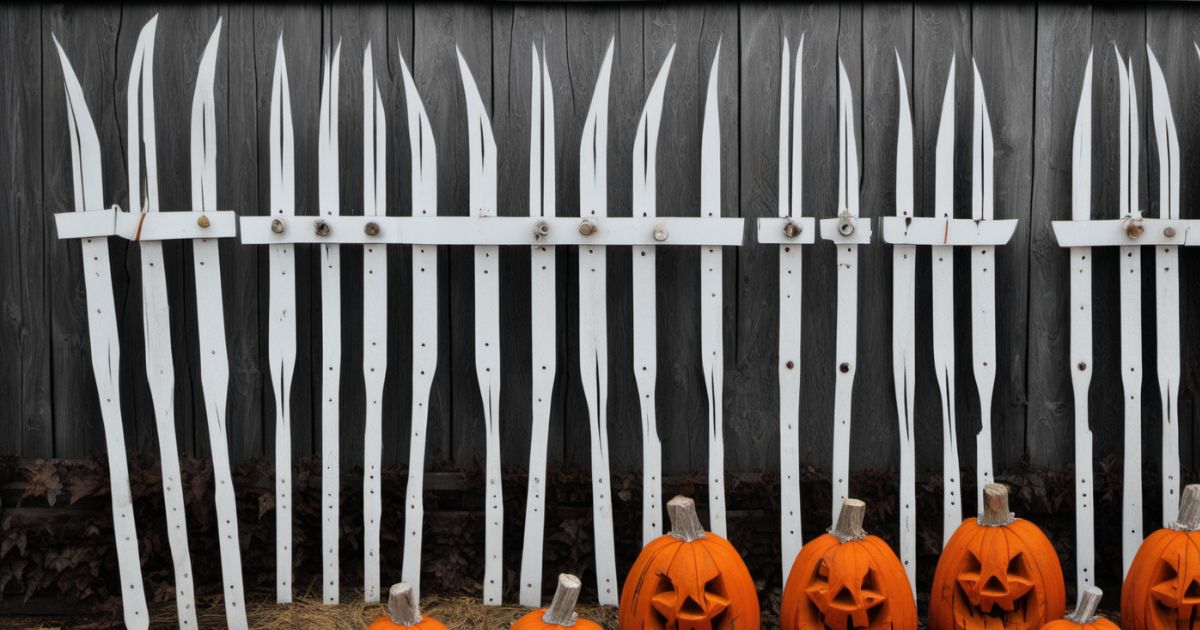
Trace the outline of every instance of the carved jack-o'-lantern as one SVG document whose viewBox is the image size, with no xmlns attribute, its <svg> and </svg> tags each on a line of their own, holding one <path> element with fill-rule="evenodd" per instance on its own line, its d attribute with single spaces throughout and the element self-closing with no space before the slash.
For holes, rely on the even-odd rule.
<svg viewBox="0 0 1200 630">
<path fill-rule="evenodd" d="M 870 629 L 914 630 L 918 627 L 915 600 L 903 565 L 886 543 L 877 537 L 866 535 L 861 527 L 866 505 L 857 499 L 847 499 L 842 505 L 837 524 L 829 533 L 805 544 L 793 565 L 783 595 L 780 620 L 783 630 L 794 630 L 828 628 L 835 630 Z"/>
<path fill-rule="evenodd" d="M 405 583 L 397 583 L 390 588 L 386 615 L 379 618 L 370 625 L 368 630 L 447 630 L 446 626 L 435 620 L 421 615 L 409 584 Z"/>
<path fill-rule="evenodd" d="M 977 519 L 967 518 L 947 543 L 937 565 L 930 597 L 929 625 L 932 630 L 1037 629 L 1048 621 L 1062 617 L 1065 611 L 1065 589 L 1061 566 L 1053 546 L 1037 526 L 1023 519 L 1015 519 L 1008 509 L 1008 487 L 990 483 L 984 490 L 984 513 Z"/>
<path fill-rule="evenodd" d="M 1200 485 L 1188 485 L 1182 494 L 1178 521 L 1152 534 L 1142 543 L 1131 565 L 1122 590 L 1122 622 L 1125 627 L 1140 630 L 1200 630 Z"/>
<path fill-rule="evenodd" d="M 564 628 L 572 628 L 576 630 L 603 630 L 600 625 L 592 621 L 578 618 L 574 611 L 582 583 L 576 576 L 568 574 L 560 574 L 557 589 L 550 607 L 533 611 L 525 615 L 511 626 L 510 630 L 556 630 Z"/>
<path fill-rule="evenodd" d="M 692 499 L 677 496 L 667 504 L 672 526 L 671 532 L 649 543 L 639 555 L 624 584 L 620 602 L 619 625 L 622 630 L 725 630 L 756 629 L 760 623 L 760 610 L 754 582 L 740 556 L 726 539 L 701 529 Z"/>
<path fill-rule="evenodd" d="M 1115 623 L 1097 614 L 1097 609 L 1102 597 L 1102 591 L 1093 585 L 1083 589 L 1080 599 L 1079 604 L 1073 612 L 1062 619 L 1051 621 L 1042 626 L 1042 630 L 1121 630 Z"/>
</svg>

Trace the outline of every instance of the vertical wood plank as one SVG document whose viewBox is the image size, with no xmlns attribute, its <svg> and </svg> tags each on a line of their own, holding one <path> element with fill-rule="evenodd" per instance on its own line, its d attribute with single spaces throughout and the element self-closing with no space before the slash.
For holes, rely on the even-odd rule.
<svg viewBox="0 0 1200 630">
<path fill-rule="evenodd" d="M 43 215 L 43 137 L 37 132 L 43 125 L 42 104 L 46 93 L 31 89 L 11 89 L 0 96 L 0 133 L 11 140 L 0 151 L 0 181 L 6 182 L 0 200 L 4 210 L 0 220 L 0 267 L 9 271 L 0 277 L 0 312 L 7 314 L 0 323 L 0 356 L 10 357 L 0 371 L 0 432 L 10 452 L 27 457 L 51 457 L 55 451 L 50 372 L 51 341 L 46 239 L 55 237 Z M 36 7 L 6 6 L 0 12 L 0 56 L 8 61 L 0 69 L 0 84 L 11 86 L 42 84 L 44 80 L 40 55 L 48 35 L 43 27 L 43 9 Z"/>
<path fill-rule="evenodd" d="M 258 143 L 261 100 L 269 97 L 269 82 L 260 90 L 256 55 L 259 51 L 252 7 L 244 5 L 229 6 L 226 29 L 227 51 L 222 57 L 225 69 L 217 76 L 218 139 L 218 179 L 219 199 L 245 216 L 269 215 L 269 207 L 262 196 L 269 187 L 261 183 L 267 157 L 266 146 Z M 264 420 L 267 416 L 264 398 L 264 373 L 269 373 L 261 308 L 266 308 L 259 295 L 265 295 L 266 248 L 246 247 L 231 238 L 220 244 L 231 378 L 227 411 L 231 466 L 236 466 L 251 457 L 269 453 L 265 440 Z"/>
<path fill-rule="evenodd" d="M 103 451 L 103 430 L 92 367 L 85 300 L 78 278 L 82 264 L 78 246 L 70 241 L 60 241 L 52 229 L 45 236 L 47 260 L 56 261 L 47 270 L 50 289 L 52 406 L 55 420 L 54 453 L 57 457 L 87 457 Z M 121 9 L 111 7 L 45 8 L 45 30 L 56 35 L 71 58 L 95 123 L 101 146 L 105 204 L 115 200 L 124 188 L 124 168 L 119 147 L 123 139 L 115 127 L 119 109 L 111 91 L 117 76 L 114 54 Z M 51 65 L 44 74 L 44 94 L 61 96 L 43 98 L 43 171 L 46 214 L 73 207 L 73 186 L 62 71 Z M 124 248 L 111 245 L 115 303 L 122 305 L 121 294 L 127 283 L 120 271 L 124 264 Z M 58 59 L 51 37 L 42 41 L 42 59 Z M 131 436 L 132 410 L 125 407 L 126 436 Z M 131 348 L 126 348 L 126 356 L 135 356 Z M 118 305 L 118 318 L 123 310 Z"/>
<path fill-rule="evenodd" d="M 1191 114 L 1200 108 L 1200 73 L 1196 73 L 1197 53 L 1193 43 L 1200 41 L 1200 14 L 1190 7 L 1148 6 L 1146 10 L 1146 39 L 1160 63 L 1170 96 L 1180 142 L 1180 163 L 1184 174 L 1180 179 L 1180 218 L 1189 219 L 1195 218 L 1188 201 L 1200 196 L 1200 182 L 1186 175 L 1200 157 L 1197 130 L 1200 120 Z M 1184 377 L 1180 382 L 1178 411 L 1181 467 L 1184 471 L 1195 470 L 1200 448 L 1196 444 L 1198 410 L 1195 380 Z M 1181 330 L 1194 330 L 1200 318 L 1200 308 L 1197 308 L 1195 283 L 1200 281 L 1199 257 L 1188 248 L 1181 248 L 1179 256 L 1180 316 Z M 1193 374 L 1200 365 L 1200 349 L 1194 335 L 1185 334 L 1180 347 L 1182 374 Z M 1150 181 L 1156 181 L 1159 168 L 1157 159 L 1150 159 Z M 1195 480 L 1194 472 L 1191 479 L 1181 479 L 1180 483 L 1184 485 Z M 1158 203 L 1154 194 L 1152 203 Z"/>
<path fill-rule="evenodd" d="M 1033 165 L 1033 135 L 1036 37 L 1036 9 L 1028 5 L 976 5 L 972 13 L 972 53 L 981 74 L 994 136 L 994 219 L 1018 219 L 1017 229 L 1008 243 L 997 248 L 994 256 L 996 308 L 995 346 L 998 350 L 994 393 L 992 399 L 992 448 L 995 470 L 1006 470 L 1018 464 L 1023 453 L 1026 389 L 1027 316 L 1029 297 L 1029 252 Z M 979 398 L 967 387 L 969 404 L 963 418 L 970 428 L 965 438 L 979 432 Z"/>
</svg>

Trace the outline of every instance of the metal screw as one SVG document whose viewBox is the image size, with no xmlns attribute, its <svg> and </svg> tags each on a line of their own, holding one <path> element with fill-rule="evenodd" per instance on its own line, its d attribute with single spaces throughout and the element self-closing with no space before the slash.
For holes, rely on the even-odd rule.
<svg viewBox="0 0 1200 630">
<path fill-rule="evenodd" d="M 271 229 L 273 233 L 279 234 L 284 233 L 285 225 L 282 219 L 277 218 L 272 221 L 271 225 Z"/>
<path fill-rule="evenodd" d="M 197 220 L 197 225 L 202 228 L 208 228 L 210 225 L 210 221 L 205 214 L 201 214 L 201 215 Z"/>
<path fill-rule="evenodd" d="M 1142 223 L 1140 219 L 1127 219 L 1125 222 L 1125 228 L 1128 238 L 1135 239 L 1141 236 L 1144 230 Z"/>
<path fill-rule="evenodd" d="M 667 231 L 665 225 L 660 223 L 656 225 L 653 233 L 653 237 L 655 241 L 659 242 L 663 242 L 667 240 Z"/>
<path fill-rule="evenodd" d="M 838 227 L 838 230 L 841 235 L 847 237 L 853 234 L 855 230 L 855 226 L 851 219 L 847 216 L 843 216 L 841 222 Z"/>
<path fill-rule="evenodd" d="M 380 232 L 380 226 L 375 222 L 368 222 L 364 227 L 364 233 L 369 236 L 377 236 Z"/>
<path fill-rule="evenodd" d="M 839 369 L 840 372 L 845 373 L 849 372 L 850 367 L 849 363 L 844 362 L 840 364 Z"/>
<path fill-rule="evenodd" d="M 788 368 L 789 370 L 794 368 L 794 362 L 790 360 L 786 363 L 787 370 Z"/>
<path fill-rule="evenodd" d="M 1078 363 L 1077 367 L 1079 371 L 1084 371 L 1087 369 L 1087 365 L 1085 362 L 1082 362 Z"/>
<path fill-rule="evenodd" d="M 1176 230 L 1172 227 L 1166 227 L 1164 230 L 1164 235 L 1169 238 L 1173 238 L 1176 234 Z"/>
<path fill-rule="evenodd" d="M 549 224 L 544 220 L 537 223 L 534 229 L 534 235 L 535 239 L 540 239 L 548 236 L 550 229 Z M 582 233 L 582 226 L 581 231 Z"/>
<path fill-rule="evenodd" d="M 314 230 L 316 235 L 322 237 L 328 236 L 331 230 L 330 225 L 325 221 L 320 219 L 314 220 Z"/>
<path fill-rule="evenodd" d="M 592 219 L 585 219 L 581 221 L 578 229 L 580 234 L 588 237 L 598 231 L 598 226 Z"/>
<path fill-rule="evenodd" d="M 800 234 L 801 230 L 800 226 L 788 218 L 783 227 L 783 231 L 786 237 L 791 238 L 796 238 Z"/>
</svg>

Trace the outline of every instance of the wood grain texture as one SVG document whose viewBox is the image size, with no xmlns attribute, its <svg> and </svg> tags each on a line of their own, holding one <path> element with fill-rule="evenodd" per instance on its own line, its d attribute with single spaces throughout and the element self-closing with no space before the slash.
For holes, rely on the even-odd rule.
<svg viewBox="0 0 1200 630">
<path fill-rule="evenodd" d="M 805 33 L 803 214 L 833 216 L 835 172 L 836 58 L 840 51 L 851 70 L 862 155 L 862 214 L 873 217 L 894 213 L 895 48 L 909 70 L 914 117 L 915 214 L 932 215 L 933 152 L 941 93 L 951 53 L 958 53 L 955 209 L 965 217 L 969 193 L 970 57 L 980 64 L 996 134 L 996 217 L 1022 221 L 997 258 L 998 360 L 993 424 L 996 468 L 1002 472 L 1023 461 L 1059 469 L 1072 461 L 1072 400 L 1067 359 L 1068 255 L 1055 243 L 1049 221 L 1068 216 L 1071 130 L 1087 49 L 1096 47 L 1093 207 L 1097 218 L 1115 218 L 1117 153 L 1114 42 L 1133 59 L 1142 122 L 1141 203 L 1154 217 L 1158 163 L 1146 153 L 1150 133 L 1145 44 L 1151 43 L 1162 64 L 1179 129 L 1184 170 L 1195 161 L 1200 86 L 1192 40 L 1200 38 L 1200 9 L 1189 6 L 930 5 L 824 4 L 501 6 L 422 4 L 330 7 L 4 7 L 3 46 L 17 56 L 2 71 L 6 86 L 0 99 L 0 117 L 13 139 L 0 150 L 3 190 L 0 230 L 0 451 L 29 457 L 90 455 L 105 450 L 91 366 L 78 249 L 57 240 L 49 215 L 70 205 L 71 176 L 60 71 L 51 63 L 54 32 L 75 61 L 101 139 L 106 200 L 126 204 L 124 91 L 136 30 L 157 11 L 161 12 L 156 60 L 162 206 L 167 211 L 188 207 L 184 132 L 196 61 L 218 14 L 226 24 L 217 76 L 219 205 L 253 216 L 268 212 L 267 119 L 275 40 L 285 35 L 296 134 L 297 210 L 303 216 L 316 212 L 316 134 L 321 50 L 341 38 L 344 48 L 342 99 L 342 208 L 360 212 L 361 49 L 371 39 L 388 120 L 390 214 L 410 214 L 408 132 L 398 71 L 400 50 L 412 65 L 439 144 L 439 206 L 447 214 L 466 214 L 466 128 L 454 46 L 462 46 L 490 111 L 499 144 L 500 213 L 517 215 L 527 211 L 529 45 L 544 42 L 556 95 L 558 214 L 577 214 L 579 136 L 604 49 L 615 36 L 608 162 L 609 213 L 621 217 L 630 213 L 630 155 L 641 102 L 670 42 L 678 44 L 667 94 L 659 151 L 659 213 L 696 214 L 703 84 L 717 39 L 721 39 L 722 212 L 751 219 L 776 215 L 779 61 L 782 35 L 795 45 Z M 778 250 L 754 244 L 751 223 L 746 247 L 725 250 L 726 466 L 729 472 L 778 470 Z M 658 414 L 669 476 L 707 464 L 699 325 L 697 251 L 680 248 L 658 253 Z M 230 360 L 228 427 L 232 464 L 272 453 L 274 405 L 267 385 L 267 249 L 220 244 Z M 473 281 L 468 249 L 441 248 L 439 362 L 429 405 L 427 461 L 483 464 L 484 449 L 473 357 Z M 895 466 L 897 430 L 889 370 L 891 249 L 874 245 L 860 249 L 859 361 L 851 436 L 851 469 Z M 834 311 L 833 248 L 819 243 L 804 253 L 799 460 L 824 474 L 830 467 Z M 502 461 L 521 470 L 529 455 L 529 258 L 516 249 L 501 253 Z M 552 396 L 548 461 L 588 465 L 590 441 L 577 355 L 577 253 L 565 247 L 556 252 L 558 374 Z M 639 414 L 632 365 L 630 249 L 608 250 L 609 428 L 613 473 L 640 470 Z M 190 246 L 164 247 L 176 375 L 177 428 L 183 451 L 203 456 L 210 449 L 203 419 Z M 1122 453 L 1117 253 L 1095 252 L 1095 370 L 1090 405 L 1096 459 Z M 125 364 L 120 383 L 129 449 L 154 453 L 157 443 L 143 365 L 138 247 L 114 242 L 110 249 Z M 383 462 L 406 462 L 411 411 L 411 247 L 389 250 L 389 374 L 384 387 Z M 317 450 L 320 327 L 317 249 L 302 245 L 297 251 L 299 351 L 293 401 L 293 455 L 306 457 Z M 351 468 L 362 458 L 361 255 L 343 247 L 342 461 Z M 918 471 L 940 470 L 939 401 L 932 370 L 929 257 L 920 251 L 917 266 L 916 455 Z M 971 374 L 967 255 L 955 267 L 959 431 L 966 479 L 971 480 L 978 418 Z M 1179 412 L 1184 471 L 1196 465 L 1198 341 L 1184 335 Z M 1161 420 L 1156 374 L 1146 373 L 1142 398 L 1145 469 L 1159 469 Z M 1197 253 L 1181 252 L 1181 321 L 1185 331 L 1200 322 L 1196 301 Z M 1152 263 L 1143 264 L 1142 330 L 1144 366 L 1156 365 Z M 1181 206 L 1187 219 L 1200 184 L 1184 177 Z M 401 514 L 384 509 L 384 527 L 400 526 Z M 1156 527 L 1161 515 L 1153 509 L 1145 526 Z"/>
<path fill-rule="evenodd" d="M 18 452 L 33 457 L 49 457 L 54 453 L 54 442 L 51 390 L 51 328 L 47 260 L 47 238 L 52 236 L 43 218 L 43 138 L 21 130 L 43 128 L 42 96 L 35 90 L 7 90 L 0 97 L 0 132 L 9 140 L 0 151 L 0 180 L 5 184 L 0 196 L 0 268 L 8 270 L 0 279 L 0 356 L 6 357 L 0 372 L 0 436 Z M 0 10 L 0 54 L 8 61 L 0 70 L 0 85 L 29 85 L 42 80 L 40 58 L 45 39 L 42 8 L 7 6 Z M 61 96 L 56 99 L 60 111 L 63 106 Z"/>
</svg>

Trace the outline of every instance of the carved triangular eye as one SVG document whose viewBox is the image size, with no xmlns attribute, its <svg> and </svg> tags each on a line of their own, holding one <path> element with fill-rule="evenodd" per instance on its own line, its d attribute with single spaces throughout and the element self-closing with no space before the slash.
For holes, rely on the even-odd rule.
<svg viewBox="0 0 1200 630">
<path fill-rule="evenodd" d="M 1009 561 L 1007 569 L 1007 573 L 1011 575 L 1026 575 L 1024 555 L 1022 551 L 1018 551 Z"/>
</svg>

